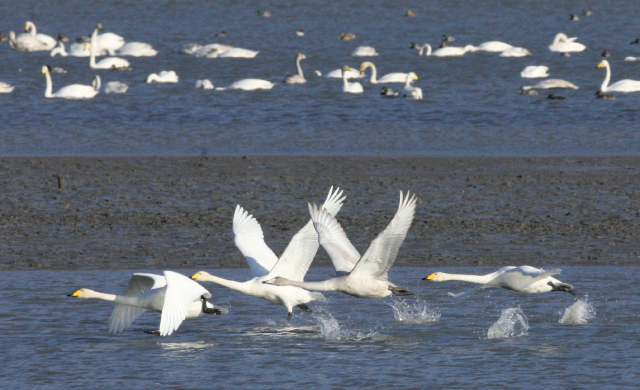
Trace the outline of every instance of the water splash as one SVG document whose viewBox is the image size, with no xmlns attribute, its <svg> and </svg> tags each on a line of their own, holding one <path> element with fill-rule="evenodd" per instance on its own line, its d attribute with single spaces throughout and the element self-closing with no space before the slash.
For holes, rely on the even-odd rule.
<svg viewBox="0 0 640 390">
<path fill-rule="evenodd" d="M 375 331 L 362 332 L 357 330 L 343 329 L 336 319 L 328 312 L 315 312 L 313 316 L 317 323 L 320 329 L 320 335 L 322 339 L 329 341 L 334 341 L 338 340 L 342 341 L 346 340 L 353 341 L 359 341 L 365 339 L 370 339 L 376 336 L 379 333 Z"/>
<path fill-rule="evenodd" d="M 487 337 L 490 339 L 501 338 L 514 338 L 527 335 L 529 327 L 527 318 L 520 308 L 509 308 L 502 311 L 500 318 L 490 327 L 487 333 Z"/>
<path fill-rule="evenodd" d="M 566 308 L 562 317 L 559 321 L 560 323 L 567 324 L 575 325 L 580 324 L 585 324 L 594 319 L 596 315 L 595 309 L 585 296 L 585 300 L 578 300 L 573 304 L 570 307 Z"/>
<path fill-rule="evenodd" d="M 430 308 L 426 302 L 421 300 L 416 300 L 413 304 L 409 304 L 404 300 L 395 300 L 388 303 L 394 309 L 394 317 L 397 322 L 408 324 L 421 324 L 437 322 L 442 317 L 440 313 Z"/>
</svg>

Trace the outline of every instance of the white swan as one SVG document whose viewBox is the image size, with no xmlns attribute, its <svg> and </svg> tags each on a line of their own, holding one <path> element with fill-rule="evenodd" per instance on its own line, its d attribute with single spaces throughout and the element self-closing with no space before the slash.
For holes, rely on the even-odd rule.
<svg viewBox="0 0 640 390">
<path fill-rule="evenodd" d="M 44 95 L 45 98 L 54 98 L 77 99 L 86 99 L 95 97 L 99 92 L 94 87 L 87 85 L 74 84 L 64 87 L 52 94 L 52 82 L 48 66 L 42 66 L 42 74 L 44 74 L 46 79 L 46 87 Z"/>
<path fill-rule="evenodd" d="M 375 65 L 371 62 L 363 62 L 360 66 L 360 73 L 364 73 L 367 68 L 372 68 L 372 73 L 370 79 L 370 83 L 376 84 L 383 83 L 405 83 L 407 79 L 407 73 L 399 73 L 401 72 L 394 73 L 390 73 L 377 79 L 377 70 Z"/>
<path fill-rule="evenodd" d="M 128 42 L 115 52 L 116 55 L 138 57 L 148 57 L 157 55 L 158 51 L 154 49 L 150 44 L 139 42 Z"/>
<path fill-rule="evenodd" d="M 188 44 L 183 48 L 183 52 L 194 55 L 197 57 L 213 58 L 217 58 L 220 53 L 233 49 L 232 46 L 215 43 L 205 45 L 195 44 Z"/>
<path fill-rule="evenodd" d="M 126 60 L 121 58 L 115 57 L 108 57 L 103 59 L 96 63 L 95 57 L 96 53 L 93 46 L 89 43 L 85 43 L 85 49 L 89 49 L 90 53 L 90 68 L 95 69 L 105 69 L 120 70 L 129 69 L 130 63 Z"/>
<path fill-rule="evenodd" d="M 571 284 L 563 283 L 550 275 L 560 274 L 560 269 L 556 269 L 548 271 L 528 266 L 521 266 L 519 267 L 509 266 L 501 268 L 497 271 L 487 275 L 475 275 L 449 274 L 442 272 L 436 272 L 423 279 L 438 282 L 453 280 L 464 281 L 480 284 L 476 289 L 481 289 L 493 287 L 498 287 L 530 294 L 554 291 L 564 291 L 576 295 Z"/>
<path fill-rule="evenodd" d="M 356 94 L 359 93 L 363 93 L 363 89 L 362 85 L 358 82 L 349 83 L 347 80 L 347 72 L 351 70 L 348 66 L 344 66 L 342 70 L 343 90 L 343 92 L 348 93 L 352 93 Z"/>
<path fill-rule="evenodd" d="M 179 81 L 179 77 L 174 70 L 169 71 L 162 71 L 158 74 L 153 73 L 148 76 L 146 81 L 149 85 L 154 82 L 159 83 L 176 83 Z"/>
<path fill-rule="evenodd" d="M 422 45 L 427 49 L 426 55 L 429 56 L 430 55 L 438 57 L 461 56 L 468 52 L 473 52 L 477 50 L 472 45 L 468 45 L 464 47 L 451 47 L 446 44 L 446 42 L 443 42 L 440 48 L 432 52 L 431 47 L 429 44 Z"/>
<path fill-rule="evenodd" d="M 51 50 L 48 45 L 42 42 L 35 37 L 30 34 L 24 33 L 16 37 L 15 32 L 10 30 L 9 37 L 9 46 L 11 50 L 28 52 L 43 51 L 47 51 Z"/>
<path fill-rule="evenodd" d="M 96 54 L 101 53 L 113 53 L 119 49 L 124 46 L 125 42 L 124 38 L 116 34 L 110 32 L 99 34 L 99 31 L 103 29 L 103 25 L 99 24 L 94 28 L 92 33 L 90 42 L 94 48 L 96 52 Z"/>
<path fill-rule="evenodd" d="M 217 57 L 222 58 L 252 58 L 256 57 L 259 53 L 259 51 L 255 51 L 241 48 L 231 48 L 231 49 L 218 53 Z"/>
<path fill-rule="evenodd" d="M 499 56 L 502 57 L 521 57 L 530 56 L 531 52 L 528 50 L 524 48 L 518 47 L 512 47 L 502 52 Z"/>
<path fill-rule="evenodd" d="M 597 66 L 597 68 L 605 67 L 606 71 L 606 75 L 604 80 L 600 88 L 600 92 L 636 92 L 640 91 L 640 81 L 633 80 L 629 79 L 624 79 L 616 82 L 616 83 L 609 85 L 611 74 L 610 66 L 607 60 L 602 60 Z"/>
<path fill-rule="evenodd" d="M 337 220 L 325 210 L 320 210 L 314 205 L 310 205 L 310 213 L 321 244 L 332 260 L 336 269 L 341 265 L 341 271 L 350 273 L 320 282 L 299 282 L 280 276 L 268 280 L 263 283 L 279 286 L 295 286 L 311 290 L 324 291 L 337 291 L 360 298 L 383 298 L 393 293 L 397 295 L 412 295 L 413 293 L 388 281 L 388 271 L 395 261 L 400 247 L 405 238 L 414 216 L 416 201 L 416 197 L 409 194 L 404 198 L 401 191 L 400 196 L 400 203 L 397 213 L 383 232 L 373 241 L 362 257 L 352 245 Z M 356 265 L 350 269 L 351 263 Z"/>
<path fill-rule="evenodd" d="M 233 229 L 235 236 L 235 243 L 246 259 L 251 271 L 253 278 L 245 282 L 239 282 L 228 280 L 214 276 L 202 271 L 195 274 L 191 277 L 197 281 L 213 282 L 248 295 L 255 296 L 283 306 L 288 310 L 287 322 L 291 319 L 293 307 L 297 306 L 306 311 L 310 310 L 305 304 L 315 300 L 324 300 L 324 295 L 317 293 L 312 293 L 296 287 L 277 287 L 261 283 L 278 275 L 284 275 L 296 281 L 302 281 L 319 247 L 318 236 L 310 220 L 300 231 L 294 235 L 289 244 L 279 259 L 265 243 L 262 230 L 255 218 L 237 205 L 233 221 Z M 338 187 L 334 192 L 332 187 L 323 205 L 324 209 L 333 214 L 337 214 L 342 206 L 344 199 Z"/>
<path fill-rule="evenodd" d="M 128 89 L 128 85 L 124 83 L 117 81 L 111 81 L 106 84 L 104 91 L 106 93 L 116 93 L 121 94 L 126 93 Z"/>
<path fill-rule="evenodd" d="M 306 56 L 302 53 L 298 53 L 296 56 L 296 60 L 297 74 L 289 74 L 285 77 L 284 82 L 287 83 L 306 83 L 300 63 L 300 61 L 306 59 Z"/>
<path fill-rule="evenodd" d="M 352 52 L 352 56 L 378 56 L 378 52 L 377 54 L 375 47 L 366 46 L 359 46 Z"/>
<path fill-rule="evenodd" d="M 92 81 L 91 85 L 94 89 L 94 90 L 99 92 L 101 88 L 102 84 L 101 83 L 101 78 L 99 75 L 95 75 L 94 79 Z"/>
<path fill-rule="evenodd" d="M 409 72 L 406 77 L 406 81 L 404 89 L 404 93 L 403 97 L 418 100 L 422 99 L 423 97 L 421 88 L 411 86 L 411 82 L 414 80 L 418 80 L 418 76 L 413 72 Z"/>
<path fill-rule="evenodd" d="M 56 55 L 60 55 L 64 57 L 70 56 L 77 57 L 89 57 L 91 52 L 87 49 L 85 49 L 85 44 L 81 44 L 75 43 L 70 46 L 70 51 L 68 52 L 66 51 L 64 43 L 61 41 L 59 41 L 56 47 L 53 48 L 50 53 L 51 57 L 55 57 Z"/>
<path fill-rule="evenodd" d="M 351 69 L 345 72 L 347 79 L 358 79 L 363 78 L 366 76 L 365 75 L 354 69 L 349 68 Z M 337 78 L 341 79 L 343 76 L 343 70 L 344 69 L 340 68 L 329 72 L 325 75 L 325 77 L 330 78 Z"/>
<path fill-rule="evenodd" d="M 47 45 L 48 49 L 51 50 L 56 46 L 57 42 L 53 37 L 43 34 L 38 34 L 36 28 L 35 24 L 29 21 L 27 21 L 25 25 L 25 32 L 30 32 L 31 35 L 40 41 Z"/>
<path fill-rule="evenodd" d="M 213 84 L 210 80 L 206 79 L 201 79 L 203 80 L 197 80 L 195 86 L 195 88 L 209 90 L 214 89 L 214 85 Z"/>
<path fill-rule="evenodd" d="M 546 66 L 536 66 L 532 65 L 525 68 L 524 68 L 522 72 L 520 74 L 522 78 L 542 78 L 547 77 L 549 76 L 548 72 L 549 68 Z"/>
<path fill-rule="evenodd" d="M 249 91 L 254 90 L 268 90 L 272 88 L 276 85 L 269 81 L 261 79 L 243 79 L 233 83 L 229 86 L 225 88 L 216 88 L 216 90 L 237 89 Z"/>
<path fill-rule="evenodd" d="M 525 86 L 521 87 L 525 90 L 536 89 L 579 89 L 579 87 L 567 81 L 559 79 L 548 79 L 539 82 L 535 85 L 531 86 Z"/>
<path fill-rule="evenodd" d="M 14 90 L 14 86 L 13 86 L 8 83 L 4 82 L 0 82 L 0 93 L 10 93 Z"/>
<path fill-rule="evenodd" d="M 555 37 L 553 43 L 549 47 L 550 51 L 555 52 L 567 53 L 570 52 L 580 52 L 585 50 L 586 46 L 582 44 L 575 41 L 578 37 L 568 38 L 566 34 L 562 33 L 558 33 Z"/>
<path fill-rule="evenodd" d="M 159 330 L 144 330 L 145 332 L 162 336 L 171 335 L 181 324 L 185 319 L 197 317 L 207 314 L 217 314 L 228 313 L 226 309 L 217 307 L 206 301 L 206 298 L 211 298 L 211 294 L 202 286 L 185 276 L 171 271 L 164 271 L 164 276 L 144 273 L 135 273 L 130 280 L 128 287 L 122 295 L 106 294 L 83 288 L 67 296 L 88 299 L 99 299 L 116 302 L 116 306 L 111 314 L 109 322 L 109 333 L 119 333 L 129 326 L 142 314 L 147 310 L 162 312 Z"/>
<path fill-rule="evenodd" d="M 509 44 L 503 42 L 495 41 L 488 41 L 490 42 L 485 42 L 481 44 L 478 46 L 474 47 L 476 51 L 497 52 L 503 52 L 506 50 L 513 48 L 513 46 Z"/>
</svg>

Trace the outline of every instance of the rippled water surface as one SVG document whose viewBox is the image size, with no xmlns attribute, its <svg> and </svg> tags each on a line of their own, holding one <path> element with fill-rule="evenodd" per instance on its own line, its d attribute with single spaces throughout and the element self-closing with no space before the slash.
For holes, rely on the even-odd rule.
<svg viewBox="0 0 640 390">
<path fill-rule="evenodd" d="M 47 52 L 25 53 L 9 51 L 7 42 L 0 42 L 0 80 L 16 85 L 14 93 L 0 96 L 0 155 L 227 155 L 231 154 L 298 155 L 393 155 L 458 156 L 637 155 L 640 147 L 637 125 L 640 94 L 617 94 L 616 101 L 595 100 L 594 95 L 604 77 L 604 70 L 595 68 L 604 49 L 610 50 L 613 79 L 640 79 L 639 62 L 623 62 L 624 56 L 640 56 L 640 45 L 628 44 L 637 37 L 638 8 L 636 2 L 556 1 L 347 1 L 331 2 L 308 0 L 294 2 L 258 1 L 226 2 L 194 1 L 80 1 L 46 2 L 29 0 L 0 2 L 0 32 L 22 31 L 26 19 L 35 22 L 40 32 L 56 37 L 59 32 L 74 37 L 89 34 L 97 22 L 128 40 L 151 43 L 161 53 L 151 58 L 129 58 L 134 70 L 127 72 L 88 69 L 88 58 L 50 57 Z M 380 98 L 380 86 L 364 82 L 364 95 L 342 94 L 340 81 L 312 75 L 312 69 L 325 73 L 346 64 L 356 67 L 366 58 L 350 56 L 357 45 L 373 45 L 381 55 L 372 58 L 381 73 L 416 71 L 425 96 L 422 102 Z M 497 40 L 530 49 L 534 56 L 523 58 L 500 58 L 494 53 L 472 53 L 459 58 L 418 57 L 410 42 L 437 44 L 443 34 L 456 36 L 455 46 Z M 126 95 L 102 94 L 89 101 L 44 100 L 45 81 L 39 70 L 44 63 L 65 68 L 68 74 L 53 74 L 54 90 L 72 83 L 88 84 L 97 72 L 105 82 L 118 80 L 131 85 Z M 544 92 L 537 96 L 519 96 L 517 90 L 535 80 L 520 79 L 520 71 L 527 65 L 549 65 L 551 77 L 565 79 L 578 85 L 581 89 L 557 92 L 567 100 L 547 100 Z M 218 42 L 260 51 L 256 59 L 204 59 L 179 53 L 184 44 Z M 194 83 L 206 77 L 219 87 L 244 78 L 262 78 L 278 83 L 272 90 L 252 92 L 195 90 Z M 578 37 L 588 50 L 565 58 L 547 50 L 557 32 Z M 308 81 L 305 85 L 282 85 L 283 76 L 295 70 L 294 55 L 301 51 L 309 58 L 302 62 Z M 144 81 L 149 73 L 173 69 L 181 76 L 178 85 L 147 85 Z M 581 13 L 584 8 L 595 13 L 576 22 L 568 20 L 569 13 Z M 349 42 L 337 39 L 340 31 L 355 33 L 357 38 Z M 270 10 L 271 18 L 258 17 L 257 9 Z M 409 7 L 417 13 L 412 19 L 404 15 Z M 215 39 L 214 35 L 224 29 L 229 36 Z M 294 31 L 304 28 L 306 36 L 296 37 Z"/>
<path fill-rule="evenodd" d="M 63 271 L 3 272 L 0 284 L 4 302 L 0 310 L 0 343 L 3 347 L 0 375 L 6 388 L 55 389 L 82 388 L 283 388 L 491 388 L 636 388 L 640 377 L 639 293 L 637 287 L 639 267 L 564 267 L 560 280 L 574 284 L 582 304 L 567 293 L 527 295 L 501 289 L 480 291 L 463 300 L 450 297 L 447 293 L 469 290 L 469 284 L 427 282 L 419 280 L 436 269 L 408 268 L 392 269 L 391 280 L 411 288 L 417 295 L 406 299 L 363 300 L 336 293 L 327 293 L 328 303 L 313 303 L 314 314 L 298 312 L 287 327 L 280 325 L 287 314 L 282 307 L 208 284 L 215 303 L 230 309 L 227 315 L 186 320 L 174 335 L 162 338 L 143 333 L 142 329 L 158 326 L 159 313 L 147 313 L 120 335 L 107 334 L 107 321 L 113 305 L 108 302 L 70 298 L 65 295 L 82 286 L 105 292 L 119 292 L 126 287 L 130 271 Z M 488 330 L 498 323 L 507 331 L 510 325 L 500 317 L 507 311 L 526 318 L 527 332 L 503 332 L 504 337 L 488 338 Z M 585 322 L 560 323 L 570 306 L 577 316 L 578 306 L 589 306 L 592 313 Z M 224 278 L 246 280 L 248 269 L 227 269 L 216 272 Z M 441 268 L 448 272 L 481 274 L 492 270 L 486 268 Z M 329 277 L 330 269 L 312 268 L 307 280 Z M 397 315 L 398 309 L 413 313 L 411 319 Z M 196 270 L 181 270 L 188 276 Z"/>
</svg>

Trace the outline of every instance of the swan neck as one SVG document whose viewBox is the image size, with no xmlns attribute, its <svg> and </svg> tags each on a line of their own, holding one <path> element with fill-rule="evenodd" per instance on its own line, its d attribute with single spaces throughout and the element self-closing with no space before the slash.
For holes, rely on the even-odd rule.
<svg viewBox="0 0 640 390">
<path fill-rule="evenodd" d="M 349 85 L 347 80 L 347 76 L 345 71 L 344 70 L 343 68 L 342 73 L 342 78 L 344 86 L 344 87 L 348 87 Z"/>
<path fill-rule="evenodd" d="M 89 47 L 90 53 L 90 68 L 94 68 L 96 67 L 95 58 L 95 49 L 93 43 L 91 43 Z M 93 41 L 93 36 L 92 39 Z"/>
<path fill-rule="evenodd" d="M 426 43 L 423 45 L 423 49 L 427 48 L 425 49 L 427 50 L 425 55 L 428 56 L 430 56 L 432 53 L 432 48 L 430 44 Z"/>
<path fill-rule="evenodd" d="M 30 29 L 30 34 L 35 37 L 37 34 L 36 26 L 32 23 L 30 22 L 26 24 Z"/>
<path fill-rule="evenodd" d="M 201 275 L 198 279 L 198 281 L 215 283 L 224 287 L 237 291 L 245 293 L 249 292 L 248 291 L 247 286 L 243 283 L 218 277 L 213 275 Z"/>
<path fill-rule="evenodd" d="M 119 303 L 128 303 L 126 302 L 125 302 L 127 297 L 114 295 L 115 294 L 110 294 L 102 293 L 94 291 L 92 291 L 86 295 L 86 298 L 91 299 L 99 299 L 107 301 L 113 301 Z"/>
<path fill-rule="evenodd" d="M 610 81 L 611 75 L 610 67 L 608 63 L 605 66 L 606 73 L 605 78 L 601 86 L 601 90 L 602 92 L 606 92 L 608 88 L 608 85 Z"/>
<path fill-rule="evenodd" d="M 455 274 L 439 273 L 439 277 L 441 281 L 447 281 L 452 280 L 463 281 L 480 284 L 485 284 L 492 280 L 495 276 L 487 275 L 473 275 Z"/>
<path fill-rule="evenodd" d="M 369 65 L 370 68 L 371 66 L 372 72 L 370 80 L 371 83 L 376 83 L 377 81 L 377 70 L 374 64 L 372 63 L 370 64 Z"/>
<path fill-rule="evenodd" d="M 45 98 L 48 98 L 52 97 L 52 82 L 51 77 L 49 72 L 47 71 L 45 74 L 46 81 L 46 85 L 45 94 L 44 93 Z"/>
<path fill-rule="evenodd" d="M 95 81 L 94 89 L 97 91 L 99 91 L 101 87 L 101 79 L 99 75 L 96 75 L 94 79 Z"/>
<path fill-rule="evenodd" d="M 304 78 L 303 73 L 300 62 L 301 60 L 301 58 L 297 58 L 296 61 L 296 63 L 298 74 L 301 78 Z"/>
</svg>

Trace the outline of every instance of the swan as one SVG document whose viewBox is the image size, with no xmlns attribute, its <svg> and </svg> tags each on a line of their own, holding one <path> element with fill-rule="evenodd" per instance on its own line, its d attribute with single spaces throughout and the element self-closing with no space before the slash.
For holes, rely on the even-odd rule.
<svg viewBox="0 0 640 390">
<path fill-rule="evenodd" d="M 555 52 L 567 53 L 570 52 L 580 52 L 585 50 L 586 46 L 582 44 L 575 41 L 578 37 L 568 38 L 566 34 L 562 33 L 558 33 L 555 37 L 553 43 L 549 47 L 550 51 Z"/>
<path fill-rule="evenodd" d="M 146 57 L 155 56 L 158 52 L 150 44 L 139 42 L 129 42 L 125 44 L 115 52 L 116 55 L 126 56 L 141 57 Z"/>
<path fill-rule="evenodd" d="M 351 70 L 348 66 L 344 66 L 342 70 L 343 90 L 343 92 L 348 93 L 363 93 L 363 89 L 362 85 L 358 82 L 349 83 L 347 80 L 347 72 Z"/>
<path fill-rule="evenodd" d="M 302 53 L 298 53 L 296 56 L 296 65 L 298 73 L 296 74 L 289 74 L 285 77 L 284 82 L 287 83 L 306 83 L 300 63 L 300 61 L 306 59 L 306 56 Z"/>
<path fill-rule="evenodd" d="M 94 79 L 92 81 L 91 85 L 94 89 L 94 90 L 99 92 L 100 89 L 102 85 L 101 82 L 101 78 L 99 75 L 95 75 Z"/>
<path fill-rule="evenodd" d="M 392 97 L 398 97 L 400 93 L 392 89 L 385 87 L 383 87 L 380 93 L 382 96 L 391 98 Z"/>
<path fill-rule="evenodd" d="M 90 68 L 95 69 L 103 69 L 122 70 L 129 69 L 130 63 L 126 60 L 121 58 L 115 57 L 108 57 L 103 59 L 96 63 L 95 58 L 96 54 L 94 48 L 90 43 L 85 43 L 85 49 L 89 49 L 90 53 Z"/>
<path fill-rule="evenodd" d="M 40 41 L 47 45 L 48 49 L 51 50 L 56 46 L 57 42 L 53 37 L 43 34 L 38 34 L 36 28 L 35 24 L 29 21 L 27 21 L 25 25 L 25 32 L 30 32 L 31 35 Z"/>
<path fill-rule="evenodd" d="M 211 294 L 199 284 L 185 276 L 171 271 L 164 271 L 164 276 L 144 273 L 134 273 L 125 292 L 121 295 L 107 294 L 98 292 L 85 288 L 76 291 L 68 296 L 84 299 L 100 299 L 117 303 L 109 319 L 109 333 L 119 333 L 129 326 L 142 314 L 148 309 L 162 313 L 159 329 L 155 330 L 144 329 L 144 332 L 162 336 L 169 336 L 175 331 L 185 319 L 197 317 L 207 314 L 217 314 L 228 313 L 226 309 L 217 307 L 206 301 L 207 298 L 211 298 Z"/>
<path fill-rule="evenodd" d="M 217 57 L 222 58 L 252 58 L 256 57 L 259 51 L 255 51 L 241 48 L 232 48 L 222 52 L 217 55 Z"/>
<path fill-rule="evenodd" d="M 303 282 L 291 280 L 282 275 L 268 280 L 262 283 L 280 286 L 295 286 L 310 290 L 323 291 L 337 291 L 360 298 L 383 298 L 393 293 L 400 296 L 413 295 L 408 289 L 399 287 L 388 281 L 388 271 L 395 261 L 400 247 L 405 238 L 413 219 L 417 198 L 407 193 L 406 198 L 400 192 L 400 203 L 397 213 L 386 228 L 370 245 L 366 252 L 361 256 L 351 243 L 340 225 L 335 218 L 324 209 L 320 210 L 314 205 L 309 205 L 310 211 L 314 226 L 318 234 L 320 244 L 329 255 L 337 271 L 341 271 L 348 274 L 318 282 Z"/>
<path fill-rule="evenodd" d="M 183 52 L 185 53 L 195 55 L 196 57 L 217 58 L 220 53 L 233 49 L 232 46 L 215 43 L 211 44 L 204 45 L 196 44 L 189 44 L 183 47 Z"/>
<path fill-rule="evenodd" d="M 233 225 L 236 246 L 243 254 L 249 265 L 253 278 L 245 282 L 238 282 L 224 279 L 214 276 L 202 271 L 192 275 L 193 280 L 216 283 L 228 288 L 284 306 L 288 312 L 287 322 L 291 319 L 293 307 L 297 306 L 306 311 L 311 311 L 305 304 L 315 300 L 324 300 L 324 296 L 319 293 L 312 293 L 296 287 L 277 287 L 261 283 L 278 275 L 285 275 L 293 280 L 302 281 L 319 247 L 318 236 L 311 221 L 295 234 L 279 259 L 265 243 L 262 229 L 256 219 L 241 207 L 237 206 L 234 214 Z M 334 191 L 332 186 L 322 207 L 330 214 L 337 214 L 340 209 L 345 198 L 341 197 L 343 192 L 338 188 Z"/>
<path fill-rule="evenodd" d="M 268 90 L 272 89 L 275 84 L 269 81 L 261 79 L 244 79 L 235 82 L 225 88 L 216 88 L 216 90 L 238 89 L 243 90 L 249 91 L 254 90 Z"/>
<path fill-rule="evenodd" d="M 351 40 L 355 38 L 356 36 L 356 35 L 351 33 L 347 33 L 341 32 L 339 35 L 339 39 L 344 40 Z"/>
<path fill-rule="evenodd" d="M 113 53 L 119 49 L 124 46 L 125 42 L 124 38 L 116 34 L 110 32 L 99 34 L 99 31 L 103 29 L 103 27 L 101 24 L 97 24 L 93 31 L 90 39 L 90 43 L 92 44 L 96 51 L 96 53 L 100 52 Z"/>
<path fill-rule="evenodd" d="M 485 42 L 473 48 L 477 51 L 496 52 L 503 52 L 506 50 L 513 48 L 513 46 L 509 44 L 503 42 L 495 41 L 488 41 L 490 42 Z"/>
<path fill-rule="evenodd" d="M 549 76 L 548 72 L 549 68 L 546 66 L 536 66 L 532 65 L 524 68 L 522 72 L 520 74 L 522 78 L 542 78 L 547 77 Z"/>
<path fill-rule="evenodd" d="M 530 56 L 531 52 L 528 50 L 524 48 L 518 47 L 513 47 L 511 48 L 506 50 L 502 52 L 499 56 L 502 57 L 521 57 Z"/>
<path fill-rule="evenodd" d="M 300 37 L 304 36 L 305 34 L 304 30 L 302 29 L 300 29 L 296 31 L 295 34 Z"/>
<path fill-rule="evenodd" d="M 636 61 L 640 59 L 640 57 L 638 57 L 628 56 L 624 58 L 624 61 Z"/>
<path fill-rule="evenodd" d="M 358 79 L 363 78 L 366 76 L 365 75 L 356 70 L 349 68 L 351 69 L 345 72 L 344 71 L 345 75 L 346 73 L 347 79 L 352 79 L 356 78 Z M 343 77 L 343 70 L 344 69 L 340 68 L 329 72 L 325 75 L 325 77 L 330 78 L 341 78 Z"/>
<path fill-rule="evenodd" d="M 375 49 L 375 48 L 368 46 L 359 46 L 352 52 L 352 56 L 378 56 L 378 54 Z"/>
<path fill-rule="evenodd" d="M 525 90 L 534 89 L 552 89 L 556 88 L 561 89 L 579 89 L 579 87 L 567 81 L 559 79 L 549 79 L 538 82 L 536 85 L 530 86 L 525 86 L 521 87 Z"/>
<path fill-rule="evenodd" d="M 603 66 L 606 70 L 606 75 L 604 80 L 600 88 L 600 92 L 636 92 L 640 91 L 640 81 L 633 80 L 627 79 L 621 80 L 611 85 L 608 85 L 610 81 L 611 75 L 610 65 L 607 60 L 602 60 L 597 66 L 597 68 L 602 68 Z"/>
<path fill-rule="evenodd" d="M 554 291 L 564 291 L 575 295 L 573 288 L 570 284 L 564 283 L 550 276 L 560 274 L 561 270 L 557 269 L 548 271 L 528 266 L 522 266 L 518 267 L 508 266 L 499 269 L 498 271 L 485 275 L 475 275 L 449 274 L 442 272 L 436 272 L 422 279 L 438 282 L 453 280 L 465 281 L 480 284 L 476 289 L 481 289 L 493 287 L 498 287 L 530 294 Z"/>
<path fill-rule="evenodd" d="M 214 89 L 214 85 L 213 84 L 210 80 L 206 79 L 202 79 L 204 80 L 197 80 L 196 85 L 195 83 L 195 88 L 203 89 L 208 90 Z"/>
<path fill-rule="evenodd" d="M 14 86 L 13 86 L 8 83 L 4 82 L 0 82 L 0 93 L 10 93 L 14 90 Z"/>
<path fill-rule="evenodd" d="M 87 85 L 74 84 L 64 87 L 52 94 L 52 83 L 49 66 L 42 66 L 42 74 L 44 74 L 46 79 L 46 87 L 44 95 L 45 98 L 54 98 L 77 99 L 86 99 L 95 97 L 99 92 L 94 87 Z"/>
<path fill-rule="evenodd" d="M 42 42 L 30 34 L 23 33 L 16 37 L 15 32 L 10 30 L 9 37 L 9 47 L 11 50 L 28 52 L 43 51 L 47 51 L 51 50 L 48 45 Z"/>
<path fill-rule="evenodd" d="M 121 94 L 126 93 L 128 89 L 128 85 L 124 83 L 117 81 L 111 81 L 106 84 L 104 91 L 106 93 L 116 93 Z"/>
<path fill-rule="evenodd" d="M 70 51 L 68 52 L 66 51 L 64 43 L 61 41 L 59 41 L 56 47 L 53 48 L 50 53 L 51 57 L 55 57 L 56 55 L 60 55 L 63 57 L 71 56 L 76 57 L 89 57 L 91 52 L 87 49 L 85 49 L 85 44 L 81 44 L 75 43 L 70 46 Z"/>
<path fill-rule="evenodd" d="M 438 57 L 461 56 L 468 52 L 474 52 L 476 48 L 471 45 L 468 45 L 464 47 L 451 47 L 446 44 L 446 42 L 443 42 L 440 48 L 432 52 L 431 46 L 428 44 L 423 45 L 427 50 L 426 56 L 432 55 Z"/>
<path fill-rule="evenodd" d="M 406 81 L 404 89 L 404 93 L 403 97 L 417 100 L 421 100 L 423 96 L 422 93 L 422 89 L 417 87 L 413 87 L 410 85 L 413 80 L 418 80 L 418 76 L 413 72 L 409 72 L 406 77 Z"/>
<path fill-rule="evenodd" d="M 360 73 L 364 73 L 367 68 L 372 68 L 372 73 L 370 79 L 370 83 L 376 84 L 383 83 L 402 83 L 406 82 L 408 73 L 391 73 L 384 76 L 377 80 L 377 70 L 375 65 L 371 62 L 363 62 L 360 66 Z"/>
<path fill-rule="evenodd" d="M 175 71 L 171 70 L 172 71 L 162 71 L 158 74 L 153 73 L 148 76 L 146 81 L 149 85 L 154 82 L 159 83 L 177 83 L 179 80 L 179 78 Z"/>
</svg>

